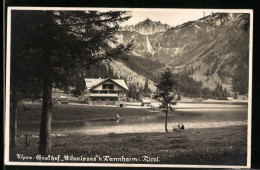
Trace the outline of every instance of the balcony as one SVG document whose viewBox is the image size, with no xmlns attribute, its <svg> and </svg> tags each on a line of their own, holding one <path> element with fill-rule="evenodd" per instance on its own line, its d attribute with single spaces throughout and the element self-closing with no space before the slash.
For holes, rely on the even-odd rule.
<svg viewBox="0 0 260 170">
<path fill-rule="evenodd" d="M 92 90 L 91 89 L 90 94 L 122 94 L 120 93 L 125 94 L 125 92 L 124 91 L 112 90 Z"/>
<path fill-rule="evenodd" d="M 92 93 L 88 96 L 93 97 L 118 97 L 118 94 L 106 93 Z"/>
</svg>

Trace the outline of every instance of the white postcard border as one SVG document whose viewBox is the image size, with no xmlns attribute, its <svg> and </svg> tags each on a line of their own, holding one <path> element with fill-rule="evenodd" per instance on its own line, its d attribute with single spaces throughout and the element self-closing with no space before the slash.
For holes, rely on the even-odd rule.
<svg viewBox="0 0 260 170">
<path fill-rule="evenodd" d="M 82 7 L 19 7 L 13 6 L 8 8 L 7 13 L 7 27 L 6 60 L 6 73 L 5 78 L 6 82 L 5 86 L 5 90 L 4 113 L 5 131 L 4 138 L 5 136 L 4 145 L 4 161 L 5 165 L 35 166 L 74 166 L 80 167 L 84 166 L 95 167 L 161 167 L 170 168 L 168 167 L 193 168 L 250 168 L 251 164 L 251 154 L 252 120 L 252 74 L 253 52 L 253 9 L 207 9 L 173 8 L 110 8 Z M 237 13 L 250 13 L 250 24 L 249 57 L 249 80 L 248 107 L 248 111 L 247 152 L 247 166 L 218 165 L 201 165 L 179 164 L 140 164 L 106 163 L 60 163 L 40 162 L 13 162 L 9 161 L 9 149 L 10 141 L 9 143 L 10 125 L 10 65 L 11 55 L 10 57 L 11 43 L 11 10 L 62 10 L 73 11 L 92 10 L 107 11 L 111 10 L 116 11 L 150 11 L 157 12 L 161 11 L 168 12 L 178 12 L 197 11 L 214 12 Z"/>
</svg>

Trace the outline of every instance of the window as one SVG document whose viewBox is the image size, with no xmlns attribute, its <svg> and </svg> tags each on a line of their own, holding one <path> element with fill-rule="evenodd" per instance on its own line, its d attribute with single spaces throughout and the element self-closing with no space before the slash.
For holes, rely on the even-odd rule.
<svg viewBox="0 0 260 170">
<path fill-rule="evenodd" d="M 99 92 L 102 94 L 107 94 L 107 90 L 103 90 Z"/>
<path fill-rule="evenodd" d="M 102 87 L 102 89 L 108 89 L 113 90 L 114 89 L 114 85 L 112 84 L 103 84 Z"/>
<path fill-rule="evenodd" d="M 92 93 L 99 93 L 99 91 L 93 90 L 89 91 Z"/>
<path fill-rule="evenodd" d="M 116 91 L 112 90 L 109 90 L 109 93 L 112 94 L 116 94 Z"/>
</svg>

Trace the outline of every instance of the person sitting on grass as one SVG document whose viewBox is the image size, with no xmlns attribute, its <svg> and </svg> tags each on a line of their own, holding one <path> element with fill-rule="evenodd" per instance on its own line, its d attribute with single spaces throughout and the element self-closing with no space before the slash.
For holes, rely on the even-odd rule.
<svg viewBox="0 0 260 170">
<path fill-rule="evenodd" d="M 178 126 L 179 129 L 184 130 L 185 130 L 185 128 L 183 124 L 181 123 L 179 123 Z"/>
<path fill-rule="evenodd" d="M 183 130 L 184 131 L 185 130 L 185 126 L 181 123 L 180 122 L 177 126 L 177 129 L 174 125 L 172 130 L 175 131 Z"/>
</svg>

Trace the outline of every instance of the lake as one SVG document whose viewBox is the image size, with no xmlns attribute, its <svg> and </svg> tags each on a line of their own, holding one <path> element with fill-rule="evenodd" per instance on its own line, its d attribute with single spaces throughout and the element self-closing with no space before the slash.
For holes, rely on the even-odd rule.
<svg viewBox="0 0 260 170">
<path fill-rule="evenodd" d="M 228 103 L 224 104 L 214 104 L 206 103 L 208 104 L 186 103 L 179 103 L 168 113 L 168 130 L 171 131 L 173 127 L 177 127 L 178 123 L 183 123 L 186 130 L 190 130 L 193 131 L 197 129 L 204 128 L 210 128 L 223 127 L 243 125 L 247 125 L 248 113 L 248 107 L 247 103 L 241 104 Z M 79 133 L 87 135 L 96 135 L 114 133 L 134 133 L 157 132 L 164 132 L 165 113 L 161 111 L 162 112 L 156 112 L 151 115 L 137 116 L 123 117 L 119 120 L 115 119 L 87 120 L 65 121 L 54 121 L 52 127 L 52 132 L 57 133 L 72 134 Z"/>
</svg>

